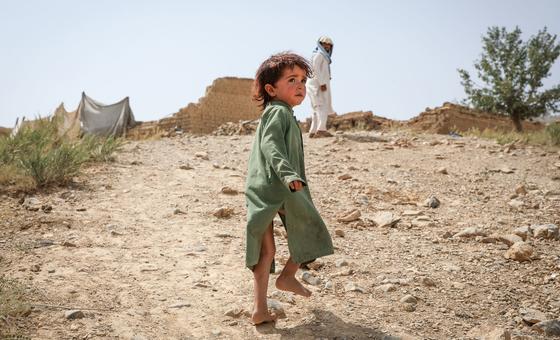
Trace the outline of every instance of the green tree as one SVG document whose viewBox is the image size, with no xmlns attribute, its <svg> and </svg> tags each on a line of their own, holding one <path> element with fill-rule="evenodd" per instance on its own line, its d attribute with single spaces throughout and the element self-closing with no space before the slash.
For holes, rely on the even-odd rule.
<svg viewBox="0 0 560 340">
<path fill-rule="evenodd" d="M 540 90 L 543 86 L 542 80 L 550 76 L 550 70 L 560 53 L 560 44 L 556 44 L 556 35 L 549 34 L 546 27 L 524 43 L 521 37 L 521 31 L 517 26 L 512 32 L 508 32 L 505 27 L 489 27 L 486 36 L 482 36 L 483 50 L 480 60 L 475 61 L 474 65 L 478 73 L 478 77 L 484 84 L 484 87 L 474 83 L 469 73 L 463 69 L 458 70 L 467 98 L 464 102 L 468 105 L 481 110 L 510 116 L 517 131 L 522 131 L 521 121 L 526 118 L 542 116 L 547 113 L 559 112 L 560 104 L 560 83 L 547 90 Z"/>
</svg>

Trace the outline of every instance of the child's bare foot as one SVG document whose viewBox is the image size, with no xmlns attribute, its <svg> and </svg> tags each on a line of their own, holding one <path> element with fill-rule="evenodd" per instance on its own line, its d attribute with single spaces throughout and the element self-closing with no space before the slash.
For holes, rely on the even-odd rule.
<svg viewBox="0 0 560 340">
<path fill-rule="evenodd" d="M 252 321 L 255 326 L 266 323 L 270 322 L 274 322 L 277 320 L 277 316 L 275 313 L 271 313 L 267 310 L 263 312 L 254 312 L 252 315 Z"/>
<path fill-rule="evenodd" d="M 307 297 L 311 296 L 311 291 L 304 287 L 295 277 L 289 276 L 284 276 L 280 275 L 277 279 L 275 284 L 277 289 L 291 292 L 295 294 Z"/>
</svg>

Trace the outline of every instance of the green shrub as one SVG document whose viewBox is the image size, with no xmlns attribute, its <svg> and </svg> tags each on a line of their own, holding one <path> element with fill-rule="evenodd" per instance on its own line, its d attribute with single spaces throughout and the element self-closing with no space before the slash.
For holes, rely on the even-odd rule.
<svg viewBox="0 0 560 340">
<path fill-rule="evenodd" d="M 560 123 L 556 122 L 558 123 L 553 123 L 548 125 L 545 129 L 545 131 L 549 139 L 551 145 L 560 145 Z"/>
<path fill-rule="evenodd" d="M 28 189 L 29 185 L 25 178 L 32 178 L 35 187 L 44 187 L 54 185 L 65 185 L 74 177 L 79 174 L 82 166 L 86 162 L 105 162 L 112 161 L 114 153 L 118 151 L 122 145 L 121 139 L 111 137 L 107 138 L 92 136 L 86 136 L 80 140 L 75 140 L 59 137 L 57 121 L 40 118 L 21 128 L 14 137 L 0 137 L 0 169 L 5 170 L 0 178 L 0 185 L 10 185 L 18 187 Z"/>
<path fill-rule="evenodd" d="M 122 139 L 111 137 L 100 137 L 92 135 L 87 135 L 83 137 L 81 142 L 89 156 L 89 160 L 95 162 L 109 162 L 114 161 L 114 153 L 120 150 L 123 143 Z"/>
<path fill-rule="evenodd" d="M 10 279 L 4 276 L 0 276 L 0 339 L 26 340 L 31 338 L 22 334 L 24 330 L 17 322 L 12 322 L 12 320 L 16 320 L 28 316 L 31 311 L 31 307 L 27 300 L 27 294 L 26 289 L 20 282 L 13 279 Z"/>
</svg>

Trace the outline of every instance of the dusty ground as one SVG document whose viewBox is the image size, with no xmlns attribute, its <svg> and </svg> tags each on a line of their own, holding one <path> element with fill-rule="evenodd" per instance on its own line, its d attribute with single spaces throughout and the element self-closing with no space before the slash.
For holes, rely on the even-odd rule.
<svg viewBox="0 0 560 340">
<path fill-rule="evenodd" d="M 519 262 L 503 258 L 508 246 L 502 242 L 483 243 L 484 236 L 462 238 L 450 236 L 472 226 L 488 234 L 507 235 L 518 227 L 549 223 L 560 225 L 560 153 L 556 150 L 517 146 L 508 150 L 492 141 L 392 132 L 381 135 L 377 133 L 347 133 L 331 139 L 304 139 L 308 177 L 314 200 L 332 233 L 336 254 L 322 259 L 309 273 L 320 282 L 309 286 L 314 295 L 308 299 L 277 292 L 271 280 L 269 295 L 283 306 L 287 317 L 272 325 L 254 328 L 240 309 L 250 310 L 252 298 L 252 275 L 244 266 L 245 211 L 243 194 L 229 195 L 220 192 L 225 186 L 242 191 L 251 136 L 222 137 L 208 136 L 187 136 L 128 143 L 113 164 L 90 168 L 74 187 L 37 195 L 38 205 L 51 205 L 52 212 L 29 211 L 15 198 L 3 195 L 0 204 L 0 270 L 6 276 L 20 280 L 29 288 L 33 307 L 30 316 L 9 321 L 34 339 L 315 339 L 319 338 L 356 339 L 473 339 L 483 335 L 485 327 L 497 333 L 510 331 L 514 339 L 543 339 L 547 336 L 532 330 L 521 318 L 521 308 L 540 310 L 546 319 L 560 318 L 560 241 L 528 238 L 535 251 L 531 261 Z M 372 222 L 377 213 L 385 211 L 400 219 L 393 227 L 381 227 Z M 280 225 L 276 229 L 279 263 L 287 258 L 287 248 Z M 336 219 L 355 208 L 361 212 L 361 219 L 347 224 Z M 231 218 L 216 218 L 211 212 L 220 207 L 234 208 Z M 70 309 L 82 310 L 84 318 L 68 321 L 63 314 Z M 429 196 L 437 197 L 442 204 L 436 209 L 422 205 Z M 511 202 L 517 186 L 524 185 L 527 192 Z M 416 303 L 399 302 L 405 295 L 412 295 Z"/>
</svg>

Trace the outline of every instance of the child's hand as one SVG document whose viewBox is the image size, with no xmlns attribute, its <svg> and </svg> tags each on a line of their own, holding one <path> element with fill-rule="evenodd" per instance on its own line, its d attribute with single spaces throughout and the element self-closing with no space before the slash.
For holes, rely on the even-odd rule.
<svg viewBox="0 0 560 340">
<path fill-rule="evenodd" d="M 289 183 L 289 187 L 291 191 L 300 191 L 303 187 L 303 183 L 301 181 L 297 180 L 296 180 Z"/>
</svg>

